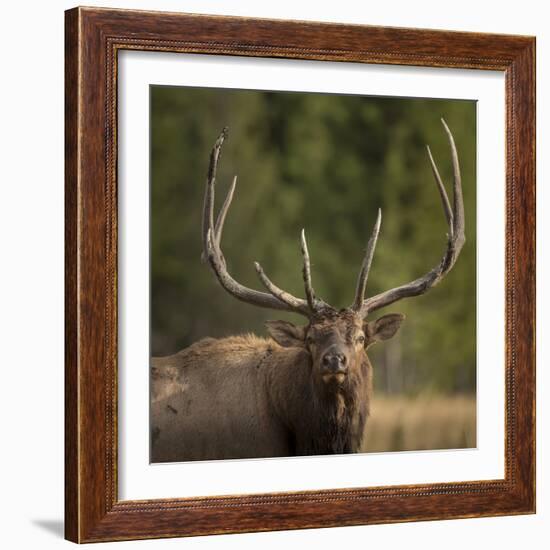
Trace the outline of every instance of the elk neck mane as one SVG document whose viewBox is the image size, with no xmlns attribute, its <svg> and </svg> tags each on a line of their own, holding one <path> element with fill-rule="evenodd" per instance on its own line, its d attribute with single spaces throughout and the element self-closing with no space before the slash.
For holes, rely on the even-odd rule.
<svg viewBox="0 0 550 550">
<path fill-rule="evenodd" d="M 348 377 L 345 384 L 336 391 L 327 391 L 312 375 L 312 363 L 310 354 L 303 348 L 284 348 L 271 340 L 266 340 L 270 345 L 270 357 L 265 361 L 267 393 L 276 413 L 288 428 L 295 455 L 330 454 L 340 454 L 359 451 L 369 410 L 372 387 L 372 369 L 365 353 L 358 375 Z"/>
<path fill-rule="evenodd" d="M 365 353 L 359 376 L 350 376 L 338 391 L 328 392 L 311 377 L 312 364 L 311 357 L 306 349 L 298 347 L 282 347 L 272 339 L 249 334 L 219 338 L 204 338 L 179 353 L 185 355 L 185 363 L 189 366 L 196 364 L 198 369 L 205 365 L 205 358 L 223 355 L 231 360 L 219 362 L 220 369 L 233 368 L 256 369 L 260 371 L 265 385 L 264 390 L 276 415 L 287 428 L 290 441 L 296 455 L 329 454 L 340 454 L 359 451 L 369 410 L 372 381 L 371 366 Z"/>
</svg>

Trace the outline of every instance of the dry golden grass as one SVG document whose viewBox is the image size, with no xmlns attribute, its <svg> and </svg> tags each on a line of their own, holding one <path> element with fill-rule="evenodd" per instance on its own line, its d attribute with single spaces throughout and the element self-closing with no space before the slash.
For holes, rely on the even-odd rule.
<svg viewBox="0 0 550 550">
<path fill-rule="evenodd" d="M 375 452 L 469 448 L 476 447 L 476 404 L 474 396 L 433 396 L 426 395 L 413 398 L 381 396 L 373 398 L 371 414 L 366 427 L 366 440 L 364 444 L 363 452 Z"/>
</svg>

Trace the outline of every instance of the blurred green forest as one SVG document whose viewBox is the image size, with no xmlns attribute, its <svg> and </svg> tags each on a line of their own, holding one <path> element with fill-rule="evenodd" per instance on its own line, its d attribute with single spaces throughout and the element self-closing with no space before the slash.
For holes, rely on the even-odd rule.
<svg viewBox="0 0 550 550">
<path fill-rule="evenodd" d="M 275 284 L 303 298 L 299 233 L 305 227 L 311 257 L 313 283 L 317 294 L 337 308 L 348 306 L 353 299 L 357 274 L 379 206 L 383 212 L 382 226 L 367 288 L 369 296 L 419 277 L 439 262 L 445 247 L 447 226 L 424 146 L 429 143 L 451 198 L 452 173 L 450 150 L 439 118 L 443 116 L 454 134 L 461 164 L 466 217 L 466 244 L 455 267 L 442 283 L 424 296 L 404 300 L 374 314 L 374 318 L 389 312 L 402 312 L 408 317 L 396 338 L 369 349 L 369 356 L 374 366 L 376 391 L 393 394 L 446 393 L 475 393 L 476 375 L 476 108 L 475 101 L 351 96 L 343 95 L 151 86 L 151 352 L 154 356 L 171 354 L 206 336 L 218 337 L 247 332 L 265 335 L 264 320 L 281 317 L 302 324 L 302 317 L 258 308 L 235 300 L 222 289 L 207 265 L 201 262 L 201 212 L 210 151 L 223 126 L 230 127 L 218 170 L 216 203 L 218 209 L 234 175 L 239 175 L 236 192 L 224 229 L 223 248 L 231 274 L 241 283 L 263 291 L 252 262 L 259 261 Z"/>
</svg>

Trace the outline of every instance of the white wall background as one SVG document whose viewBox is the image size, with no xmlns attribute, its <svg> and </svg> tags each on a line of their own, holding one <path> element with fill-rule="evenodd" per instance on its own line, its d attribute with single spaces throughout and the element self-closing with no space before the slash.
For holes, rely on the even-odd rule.
<svg viewBox="0 0 550 550">
<path fill-rule="evenodd" d="M 8 3 L 2 6 L 0 113 L 0 311 L 1 379 L 0 516 L 1 520 L 0 540 L 3 548 L 49 548 L 70 547 L 63 538 L 63 88 L 63 11 L 76 5 L 69 1 L 45 2 Z M 550 527 L 550 429 L 550 377 L 544 368 L 550 357 L 547 335 L 550 325 L 544 283 L 550 263 L 549 224 L 542 216 L 550 207 L 549 196 L 540 183 L 548 177 L 550 162 L 544 152 L 550 150 L 549 108 L 545 98 L 550 97 L 550 19 L 545 12 L 545 3 L 535 0 L 488 2 L 465 0 L 454 4 L 428 0 L 375 2 L 344 0 L 323 4 L 318 1 L 281 1 L 265 3 L 230 0 L 142 0 L 90 2 L 86 5 L 108 5 L 113 7 L 388 25 L 536 35 L 538 42 L 538 207 L 538 405 L 538 515 L 496 518 L 210 537 L 122 543 L 116 547 L 169 548 L 273 548 L 313 545 L 320 547 L 354 545 L 384 548 L 460 549 L 485 545 L 505 550 L 524 546 L 534 550 L 548 547 Z"/>
</svg>

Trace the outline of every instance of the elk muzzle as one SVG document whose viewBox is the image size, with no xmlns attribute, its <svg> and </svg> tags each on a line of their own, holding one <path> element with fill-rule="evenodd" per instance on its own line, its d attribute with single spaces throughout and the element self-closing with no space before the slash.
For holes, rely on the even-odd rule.
<svg viewBox="0 0 550 550">
<path fill-rule="evenodd" d="M 323 381 L 326 383 L 336 382 L 341 383 L 344 381 L 348 371 L 348 359 L 346 353 L 340 348 L 336 346 L 331 346 L 323 355 L 321 361 L 321 366 L 320 370 Z"/>
</svg>

